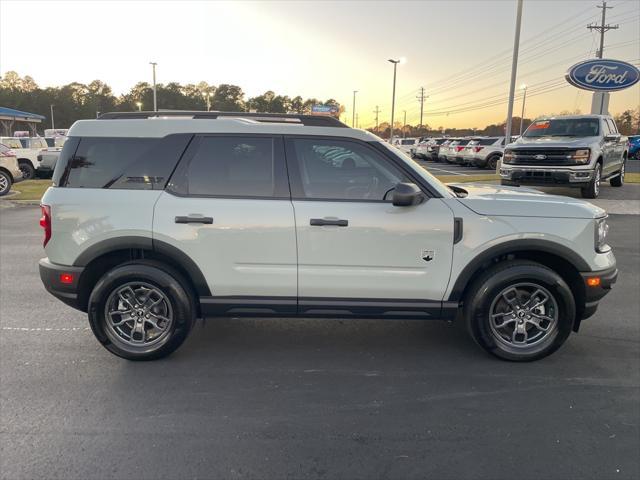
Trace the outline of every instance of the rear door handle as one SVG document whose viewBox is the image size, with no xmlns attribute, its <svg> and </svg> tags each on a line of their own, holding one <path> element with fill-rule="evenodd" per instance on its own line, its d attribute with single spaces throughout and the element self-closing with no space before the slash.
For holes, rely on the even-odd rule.
<svg viewBox="0 0 640 480">
<path fill-rule="evenodd" d="M 313 217 L 310 221 L 310 226 L 331 226 L 348 227 L 348 220 L 344 219 L 313 219 Z"/>
<path fill-rule="evenodd" d="M 213 224 L 213 217 L 208 217 L 197 215 L 190 215 L 186 216 L 175 216 L 175 223 L 178 224 L 201 223 L 199 224 Z"/>
</svg>

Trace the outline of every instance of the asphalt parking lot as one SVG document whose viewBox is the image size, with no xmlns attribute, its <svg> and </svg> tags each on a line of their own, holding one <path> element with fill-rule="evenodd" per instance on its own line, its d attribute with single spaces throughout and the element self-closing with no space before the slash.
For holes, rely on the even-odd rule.
<svg viewBox="0 0 640 480">
<path fill-rule="evenodd" d="M 83 316 L 45 293 L 37 273 L 37 261 L 43 254 L 36 207 L 0 208 L 0 474 L 3 479 L 42 478 L 62 479 L 197 478 L 358 478 L 625 479 L 640 478 L 640 245 L 640 215 L 610 216 L 610 238 L 621 270 L 618 283 L 597 312 L 557 354 L 532 364 L 514 364 L 495 360 L 476 347 L 461 329 L 441 322 L 328 320 L 213 320 L 197 326 L 183 347 L 167 360 L 148 363 L 131 363 L 112 356 L 95 341 Z"/>
</svg>

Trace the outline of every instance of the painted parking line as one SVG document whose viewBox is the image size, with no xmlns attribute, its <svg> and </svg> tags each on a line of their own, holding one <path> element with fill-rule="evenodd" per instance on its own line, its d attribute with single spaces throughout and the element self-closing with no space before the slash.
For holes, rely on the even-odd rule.
<svg viewBox="0 0 640 480">
<path fill-rule="evenodd" d="M 444 169 L 435 167 L 422 167 L 424 168 L 428 170 L 428 171 L 435 170 L 442 172 L 446 172 L 448 174 L 463 176 L 469 176 L 469 174 L 465 173 L 461 173 L 454 171 Z"/>
<path fill-rule="evenodd" d="M 70 331 L 86 331 L 90 330 L 90 327 L 67 327 L 69 328 L 62 327 L 58 328 L 46 327 L 36 327 L 32 328 L 24 327 L 1 327 L 1 331 L 13 331 L 34 332 L 65 331 L 63 332 Z"/>
</svg>

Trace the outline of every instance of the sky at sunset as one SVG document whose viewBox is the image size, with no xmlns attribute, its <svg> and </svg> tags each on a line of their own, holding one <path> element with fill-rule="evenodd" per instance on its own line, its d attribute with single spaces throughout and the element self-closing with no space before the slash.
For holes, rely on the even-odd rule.
<svg viewBox="0 0 640 480">
<path fill-rule="evenodd" d="M 386 59 L 406 57 L 407 61 L 398 67 L 396 120 L 402 120 L 405 109 L 408 123 L 419 123 L 418 88 L 426 88 L 424 123 L 434 127 L 482 127 L 505 119 L 516 9 L 516 0 L 354 2 L 304 1 L 269 2 L 145 1 L 29 1 L 0 0 L 0 73 L 11 70 L 33 77 L 40 86 L 57 86 L 75 81 L 86 83 L 97 78 L 107 82 L 118 95 L 140 81 L 151 81 L 150 60 L 158 63 L 158 82 L 196 83 L 203 80 L 211 84 L 228 83 L 239 85 L 249 97 L 271 90 L 282 95 L 337 99 L 346 109 L 343 120 L 351 122 L 353 89 L 358 91 L 356 110 L 362 127 L 374 126 L 374 108 L 380 106 L 380 122 L 389 121 L 391 106 L 392 66 Z M 589 113 L 591 93 L 568 85 L 563 77 L 569 65 L 595 56 L 599 35 L 586 29 L 586 24 L 601 20 L 596 0 L 524 0 L 518 84 L 528 84 L 526 117 L 577 109 Z M 610 0 L 607 22 L 621 27 L 606 34 L 605 56 L 640 65 L 640 1 Z M 614 114 L 640 105 L 640 85 L 611 95 L 610 110 Z M 513 114 L 520 115 L 521 100 L 517 97 Z"/>
</svg>

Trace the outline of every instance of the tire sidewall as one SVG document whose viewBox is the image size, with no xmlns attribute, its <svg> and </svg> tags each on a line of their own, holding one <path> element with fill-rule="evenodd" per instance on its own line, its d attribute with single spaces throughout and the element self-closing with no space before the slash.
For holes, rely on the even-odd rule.
<svg viewBox="0 0 640 480">
<path fill-rule="evenodd" d="M 193 301 L 177 279 L 167 272 L 154 266 L 141 264 L 130 264 L 117 267 L 105 274 L 96 284 L 90 296 L 88 306 L 88 316 L 91 329 L 98 340 L 103 346 L 116 355 L 131 360 L 150 360 L 166 356 L 178 348 L 186 338 L 192 326 L 194 319 Z M 169 335 L 166 340 L 148 351 L 140 352 L 132 352 L 125 350 L 111 340 L 105 330 L 105 304 L 110 295 L 115 289 L 124 284 L 132 281 L 140 281 L 154 285 L 164 293 L 170 301 L 174 316 Z"/>
<path fill-rule="evenodd" d="M 6 178 L 5 179 L 7 183 L 7 188 L 4 190 L 0 190 L 0 197 L 4 196 L 10 192 L 12 187 L 11 177 L 6 173 L 2 171 L 0 171 L 0 176 L 4 178 Z"/>
<path fill-rule="evenodd" d="M 552 353 L 560 347 L 571 333 L 576 313 L 575 301 L 568 285 L 558 274 L 541 266 L 531 265 L 519 265 L 499 271 L 489 277 L 475 290 L 475 295 L 467 302 L 467 326 L 472 336 L 477 343 L 492 354 L 504 359 L 514 361 L 530 361 L 539 359 Z M 558 305 L 558 321 L 555 331 L 548 337 L 528 351 L 520 352 L 515 347 L 509 348 L 498 341 L 491 332 L 490 321 L 490 309 L 493 301 L 497 295 L 510 285 L 524 282 L 536 283 L 545 288 L 553 295 Z"/>
<path fill-rule="evenodd" d="M 23 173 L 23 179 L 26 180 L 33 179 L 35 176 L 35 170 L 31 163 L 25 160 L 21 160 L 23 161 L 19 161 L 19 168 Z M 28 175 L 25 175 L 23 168 L 28 170 Z"/>
</svg>

